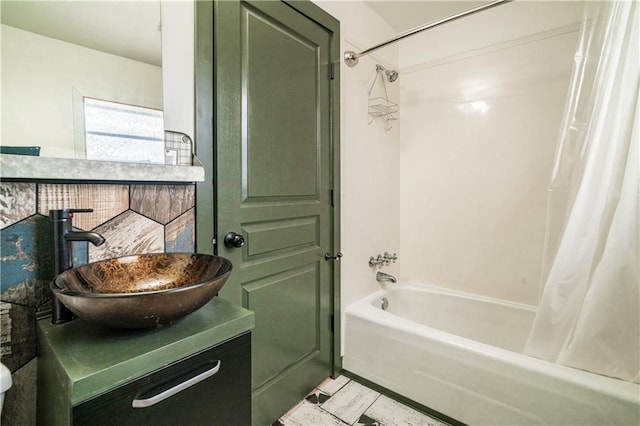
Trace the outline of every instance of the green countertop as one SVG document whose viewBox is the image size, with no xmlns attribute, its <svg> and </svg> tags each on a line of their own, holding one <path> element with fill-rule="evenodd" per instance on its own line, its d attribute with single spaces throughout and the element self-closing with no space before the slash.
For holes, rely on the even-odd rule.
<svg viewBox="0 0 640 426">
<path fill-rule="evenodd" d="M 39 367 L 49 370 L 43 374 L 59 383 L 59 390 L 73 406 L 79 403 L 119 385 L 197 352 L 249 331 L 254 327 L 254 316 L 251 312 L 216 296 L 212 301 L 190 315 L 171 324 L 152 329 L 136 330 L 119 330 L 107 328 L 78 319 L 61 325 L 53 325 L 48 318 L 37 323 Z"/>
</svg>

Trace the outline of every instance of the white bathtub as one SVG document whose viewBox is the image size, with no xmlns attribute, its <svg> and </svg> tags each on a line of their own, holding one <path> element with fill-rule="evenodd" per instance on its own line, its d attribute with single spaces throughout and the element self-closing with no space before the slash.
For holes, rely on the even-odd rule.
<svg viewBox="0 0 640 426">
<path fill-rule="evenodd" d="M 630 383 L 550 363 L 521 354 L 535 313 L 534 307 L 500 301 L 423 285 L 400 284 L 390 287 L 347 307 L 345 311 L 345 340 L 343 368 L 461 422 L 474 425 L 640 425 L 640 386 Z M 380 307 L 383 296 L 390 302 L 385 312 Z"/>
</svg>

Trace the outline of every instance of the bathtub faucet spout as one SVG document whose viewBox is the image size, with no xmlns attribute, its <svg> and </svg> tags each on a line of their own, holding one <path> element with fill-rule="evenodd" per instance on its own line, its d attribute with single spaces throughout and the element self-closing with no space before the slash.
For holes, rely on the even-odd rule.
<svg viewBox="0 0 640 426">
<path fill-rule="evenodd" d="M 397 281 L 395 277 L 389 274 L 379 271 L 376 274 L 376 280 L 381 283 L 384 282 L 396 283 Z"/>
</svg>

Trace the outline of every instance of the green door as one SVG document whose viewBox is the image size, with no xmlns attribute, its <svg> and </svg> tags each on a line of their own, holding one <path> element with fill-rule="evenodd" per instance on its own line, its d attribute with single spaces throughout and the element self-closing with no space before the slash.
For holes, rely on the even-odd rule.
<svg viewBox="0 0 640 426">
<path fill-rule="evenodd" d="M 276 1 L 216 2 L 214 13 L 216 141 L 215 155 L 217 199 L 216 204 L 217 253 L 231 260 L 235 269 L 220 295 L 255 312 L 256 324 L 252 338 L 252 405 L 254 426 L 271 424 L 332 372 L 334 342 L 332 328 L 334 262 L 325 260 L 325 253 L 334 251 L 334 208 L 332 204 L 332 89 L 330 51 L 333 34 L 287 3 Z M 230 246 L 224 245 L 225 235 Z"/>
</svg>

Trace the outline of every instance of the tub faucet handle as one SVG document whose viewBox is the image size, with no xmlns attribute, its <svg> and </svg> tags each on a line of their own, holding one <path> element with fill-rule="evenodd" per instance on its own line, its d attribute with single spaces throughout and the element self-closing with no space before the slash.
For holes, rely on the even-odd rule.
<svg viewBox="0 0 640 426">
<path fill-rule="evenodd" d="M 376 266 L 380 266 L 384 264 L 384 260 L 382 255 L 380 254 L 378 254 L 376 258 L 373 261 L 373 265 Z"/>
<path fill-rule="evenodd" d="M 382 257 L 382 264 L 384 264 L 384 266 L 389 266 L 390 263 L 394 263 L 396 262 L 398 258 L 396 253 L 395 252 L 392 256 L 389 252 L 385 251 L 383 256 Z"/>
<path fill-rule="evenodd" d="M 389 264 L 390 255 L 389 255 L 386 251 L 384 255 L 380 254 L 379 254 L 375 257 L 371 256 L 369 260 L 369 265 L 371 268 L 384 266 L 388 266 Z"/>
</svg>

